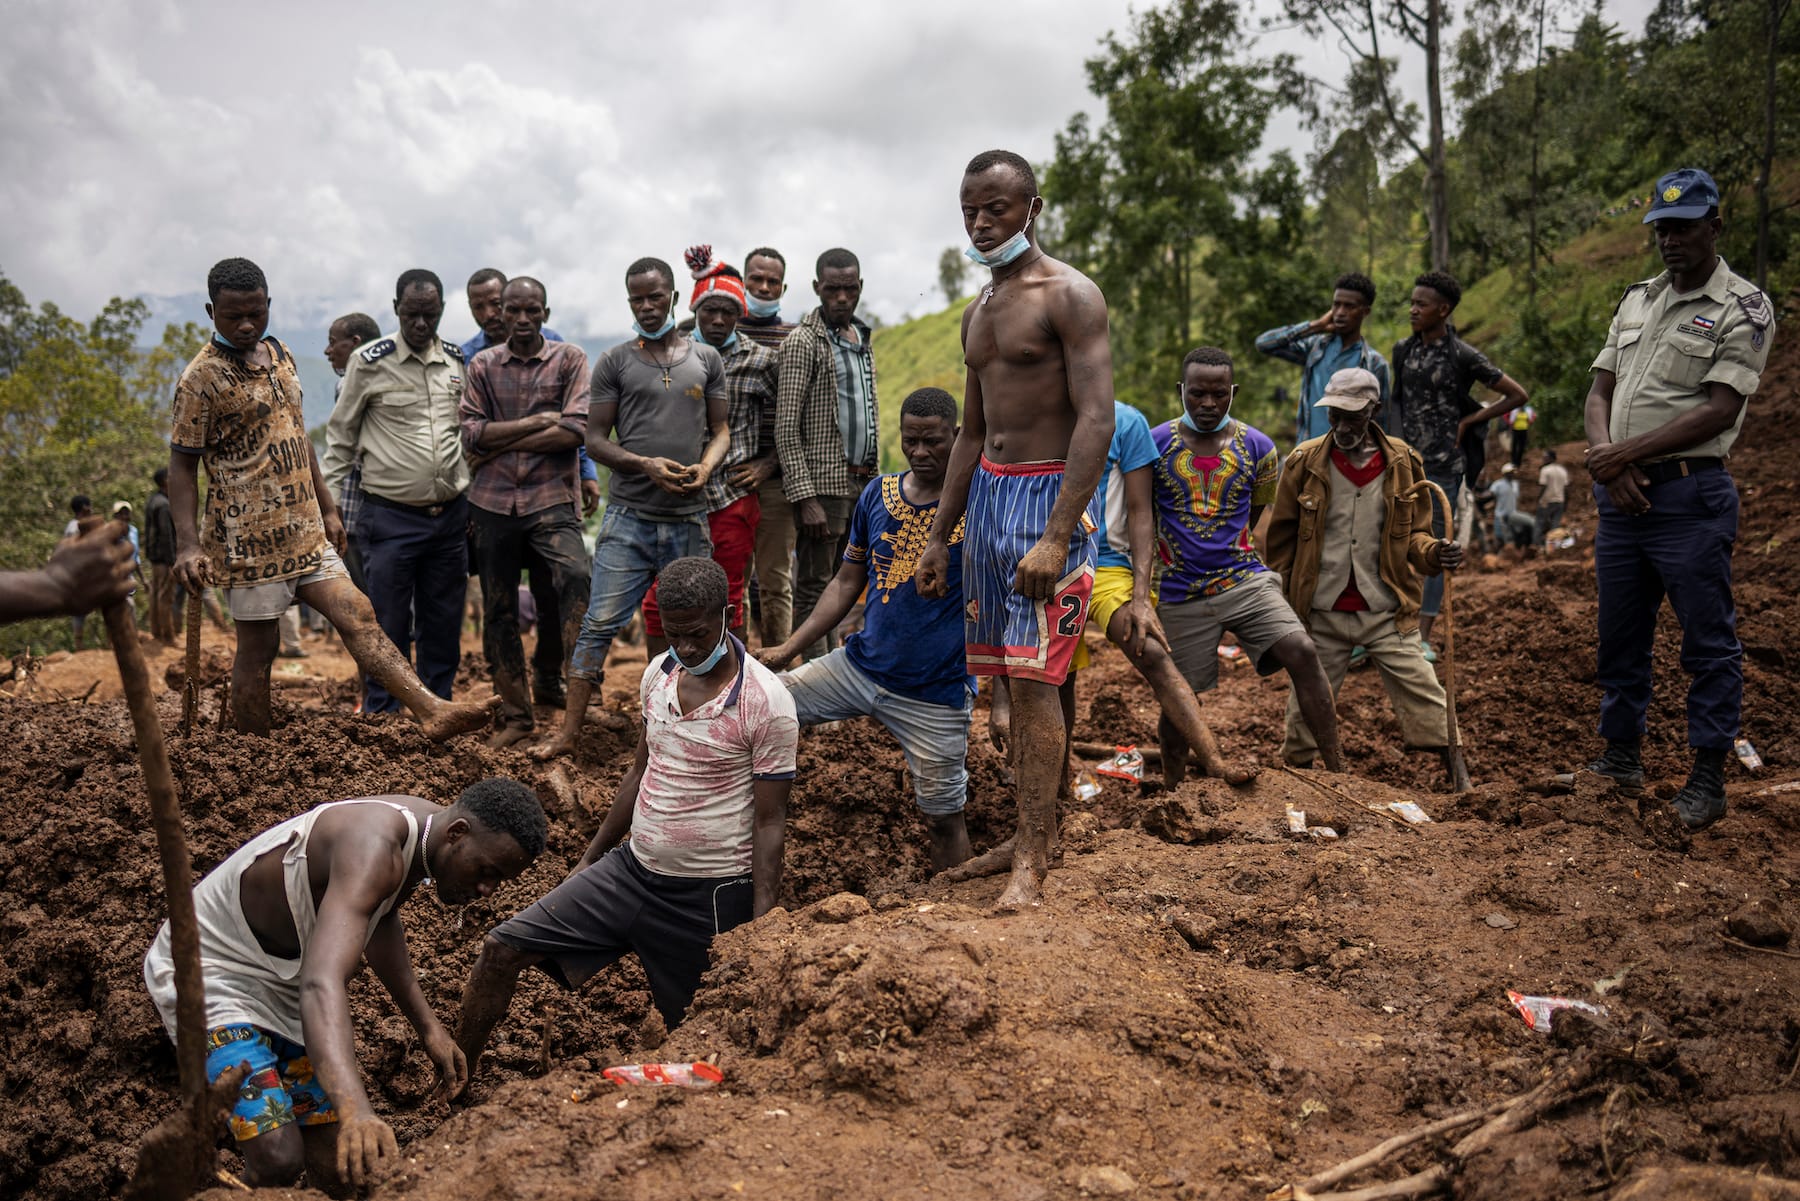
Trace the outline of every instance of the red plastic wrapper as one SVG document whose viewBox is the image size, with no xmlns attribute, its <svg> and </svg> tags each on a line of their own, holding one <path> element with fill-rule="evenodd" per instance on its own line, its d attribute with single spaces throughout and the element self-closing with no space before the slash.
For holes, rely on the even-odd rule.
<svg viewBox="0 0 1800 1201">
<path fill-rule="evenodd" d="M 702 1061 L 689 1063 L 655 1063 L 615 1066 L 604 1069 L 603 1076 L 617 1085 L 639 1085 L 668 1086 L 701 1089 L 711 1088 L 723 1081 L 723 1073 L 716 1065 Z"/>
<path fill-rule="evenodd" d="M 1127 781 L 1142 782 L 1144 758 L 1134 745 L 1132 746 L 1115 747 L 1116 754 L 1093 769 L 1099 775 Z"/>
</svg>

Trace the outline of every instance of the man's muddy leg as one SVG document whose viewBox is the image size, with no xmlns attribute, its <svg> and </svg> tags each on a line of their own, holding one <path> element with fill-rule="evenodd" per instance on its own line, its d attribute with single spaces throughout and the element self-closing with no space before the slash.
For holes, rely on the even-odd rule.
<svg viewBox="0 0 1800 1201">
<path fill-rule="evenodd" d="M 1068 737 L 1057 687 L 1041 681 L 1012 679 L 1012 740 L 1016 750 L 1016 792 L 1019 812 L 1010 882 L 996 904 L 1000 909 L 1016 909 L 1040 904 L 1042 883 L 1048 871 L 1057 789 L 1067 771 Z"/>
<path fill-rule="evenodd" d="M 964 815 L 959 813 L 927 817 L 930 841 L 930 862 L 933 873 L 941 872 L 968 861 L 971 854 Z"/>
<path fill-rule="evenodd" d="M 389 694 L 397 698 L 412 714 L 429 738 L 438 741 L 485 726 L 500 703 L 498 695 L 485 704 L 447 701 L 430 692 L 380 628 L 368 599 L 343 576 L 300 586 L 300 598 L 323 614 L 339 633 L 347 650 L 363 672 L 375 678 Z"/>
<path fill-rule="evenodd" d="M 1270 652 L 1288 674 L 1302 715 L 1313 734 L 1327 770 L 1343 771 L 1332 684 L 1322 666 L 1311 636 L 1296 630 L 1277 641 Z"/>
<path fill-rule="evenodd" d="M 254 1187 L 288 1187 L 294 1184 L 307 1164 L 301 1128 L 297 1122 L 291 1122 L 276 1129 L 237 1143 L 236 1148 L 245 1161 L 245 1182 Z M 336 1128 L 333 1124 L 329 1128 L 335 1133 Z"/>
<path fill-rule="evenodd" d="M 337 1174 L 338 1124 L 330 1123 L 321 1125 L 300 1127 L 308 1186 L 336 1199 L 354 1196 L 354 1189 Z"/>
<path fill-rule="evenodd" d="M 239 732 L 268 737 L 271 727 L 270 670 L 278 650 L 280 637 L 278 620 L 238 621 L 236 625 L 237 648 L 233 661 L 231 683 L 231 702 L 234 724 Z"/>
<path fill-rule="evenodd" d="M 573 755 L 576 750 L 583 721 L 590 698 L 601 682 L 570 674 L 567 684 L 566 706 L 562 723 L 555 738 L 549 743 L 531 749 L 528 753 L 533 760 L 545 761 L 565 755 Z"/>
<path fill-rule="evenodd" d="M 506 1015 L 516 988 L 519 975 L 526 969 L 542 961 L 544 956 L 519 950 L 500 940 L 490 933 L 484 942 L 483 947 L 464 990 L 462 1011 L 455 1038 L 467 1060 L 469 1079 L 473 1081 L 493 1027 Z"/>
<path fill-rule="evenodd" d="M 1159 735 L 1165 787 L 1176 788 L 1185 778 L 1187 753 L 1190 748 L 1197 754 L 1207 774 L 1237 786 L 1248 782 L 1258 775 L 1254 769 L 1230 769 L 1221 754 L 1216 737 L 1205 722 L 1195 694 L 1180 673 L 1168 651 L 1159 643 L 1147 639 L 1141 651 L 1134 654 L 1122 640 L 1128 623 L 1121 612 L 1109 624 L 1108 637 L 1123 648 L 1129 660 L 1151 686 L 1160 708 Z M 1176 744 L 1168 741 L 1168 732 L 1176 732 Z M 1115 628 L 1120 636 L 1113 638 Z"/>
</svg>

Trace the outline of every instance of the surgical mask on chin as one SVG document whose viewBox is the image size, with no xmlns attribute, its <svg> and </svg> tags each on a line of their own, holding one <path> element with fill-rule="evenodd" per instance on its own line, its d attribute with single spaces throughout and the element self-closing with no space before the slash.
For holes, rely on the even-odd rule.
<svg viewBox="0 0 1800 1201">
<path fill-rule="evenodd" d="M 963 253 L 977 265 L 993 269 L 1005 266 L 1015 261 L 1027 251 L 1030 245 L 1027 233 L 1034 218 L 1028 217 L 1024 227 L 994 251 L 986 253 L 971 245 Z"/>
<path fill-rule="evenodd" d="M 727 629 L 723 615 L 721 621 L 721 633 L 718 643 L 713 651 L 705 660 L 698 664 L 689 664 L 682 657 L 679 651 L 671 644 L 670 652 L 681 666 L 693 676 L 703 676 L 712 670 L 725 655 L 728 645 Z"/>
<path fill-rule="evenodd" d="M 1221 432 L 1229 426 L 1231 418 L 1228 404 L 1226 412 L 1214 426 L 1206 430 L 1200 429 L 1185 406 L 1185 400 L 1178 389 L 1178 400 L 1182 405 L 1180 420 L 1181 424 L 1196 434 Z M 1236 385 L 1232 386 L 1233 399 L 1235 399 Z"/>
<path fill-rule="evenodd" d="M 653 333 L 644 329 L 639 323 L 634 321 L 632 328 L 639 337 L 649 341 L 658 341 L 667 335 L 676 325 L 675 318 L 671 315 L 666 316 L 663 324 Z"/>
<path fill-rule="evenodd" d="M 780 309 L 780 297 L 773 300 L 764 300 L 752 295 L 747 295 L 747 304 L 750 316 L 764 319 L 778 316 Z"/>
<path fill-rule="evenodd" d="M 736 330 L 722 343 L 715 345 L 703 336 L 697 324 L 691 336 L 694 342 L 709 346 L 723 353 L 730 350 L 736 343 L 738 339 L 738 334 Z"/>
<path fill-rule="evenodd" d="M 213 340 L 220 346 L 236 353 L 241 353 L 236 346 L 236 345 L 217 332 L 215 331 L 212 336 Z"/>
</svg>

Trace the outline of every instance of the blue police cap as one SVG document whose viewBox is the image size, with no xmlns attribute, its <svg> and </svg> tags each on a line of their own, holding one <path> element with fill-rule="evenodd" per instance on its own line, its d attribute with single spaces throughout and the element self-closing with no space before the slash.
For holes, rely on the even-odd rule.
<svg viewBox="0 0 1800 1201">
<path fill-rule="evenodd" d="M 1681 168 L 1666 174 L 1657 182 L 1652 205 L 1642 221 L 1647 224 L 1662 219 L 1693 219 L 1705 217 L 1709 210 L 1719 205 L 1719 191 L 1712 177 L 1705 171 L 1695 168 Z"/>
</svg>

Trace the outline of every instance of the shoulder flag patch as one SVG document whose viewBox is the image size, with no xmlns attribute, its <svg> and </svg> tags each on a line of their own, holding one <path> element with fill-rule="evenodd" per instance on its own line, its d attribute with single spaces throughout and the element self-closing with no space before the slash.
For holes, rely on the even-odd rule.
<svg viewBox="0 0 1800 1201">
<path fill-rule="evenodd" d="M 1696 315 L 1691 318 L 1693 324 L 1705 330 L 1712 330 L 1715 326 L 1715 320 L 1704 316 Z"/>
<path fill-rule="evenodd" d="M 372 364 L 377 362 L 383 357 L 394 352 L 397 348 L 396 340 L 391 337 L 385 337 L 366 346 L 358 352 L 359 356 L 364 362 Z"/>
</svg>

